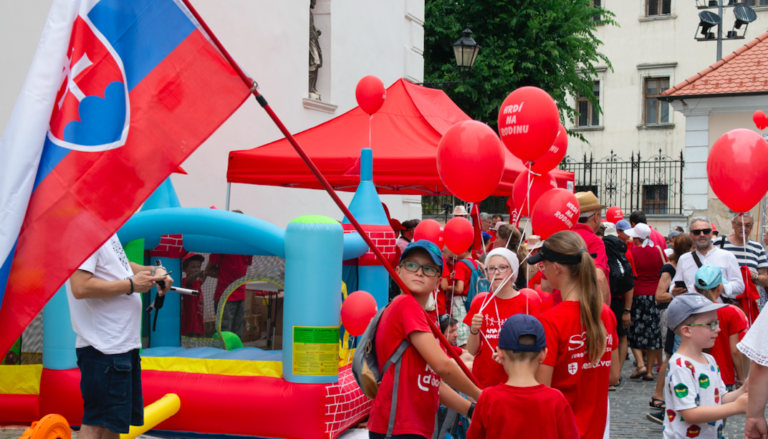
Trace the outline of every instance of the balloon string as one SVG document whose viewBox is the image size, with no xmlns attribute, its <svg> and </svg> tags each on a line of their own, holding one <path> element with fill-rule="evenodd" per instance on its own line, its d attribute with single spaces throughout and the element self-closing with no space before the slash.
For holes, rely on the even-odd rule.
<svg viewBox="0 0 768 439">
<path fill-rule="evenodd" d="M 453 269 L 452 271 L 453 275 L 451 286 L 451 296 L 450 300 L 449 305 L 451 308 L 451 316 L 453 313 L 452 311 L 453 307 L 453 303 L 455 291 L 455 284 L 456 260 L 456 256 L 454 253 L 453 260 Z"/>
<path fill-rule="evenodd" d="M 742 226 L 742 237 L 744 250 L 745 260 L 748 254 L 748 236 L 746 236 L 744 220 L 743 213 L 740 213 Z M 747 289 L 747 284 L 745 284 L 745 291 L 747 299 L 749 316 L 748 318 L 749 326 L 751 327 L 753 323 L 752 318 L 752 301 L 748 290 Z M 723 239 L 727 239 L 727 236 L 724 236 Z"/>
<path fill-rule="evenodd" d="M 372 122 L 373 114 L 370 114 L 369 117 L 369 149 L 372 149 L 371 144 L 372 146 L 372 139 L 371 141 L 372 134 L 371 136 L 372 130 Z"/>
</svg>

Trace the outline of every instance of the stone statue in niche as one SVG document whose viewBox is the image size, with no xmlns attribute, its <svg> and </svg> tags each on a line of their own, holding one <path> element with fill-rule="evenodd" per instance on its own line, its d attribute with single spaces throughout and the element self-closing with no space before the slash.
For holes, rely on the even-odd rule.
<svg viewBox="0 0 768 439">
<path fill-rule="evenodd" d="M 313 15 L 310 10 L 309 49 L 309 98 L 315 100 L 321 100 L 321 96 L 316 88 L 319 70 L 322 66 L 322 51 L 319 42 L 319 36 L 321 35 L 321 31 L 315 27 Z M 310 0 L 310 8 L 313 10 L 318 0 Z"/>
</svg>

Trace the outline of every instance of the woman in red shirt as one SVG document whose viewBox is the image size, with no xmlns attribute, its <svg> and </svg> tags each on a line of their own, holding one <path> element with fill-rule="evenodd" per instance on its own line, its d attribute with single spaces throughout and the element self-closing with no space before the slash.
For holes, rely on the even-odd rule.
<svg viewBox="0 0 768 439">
<path fill-rule="evenodd" d="M 390 367 L 384 375 L 373 403 L 368 424 L 371 439 L 385 438 L 389 432 L 393 438 L 432 438 L 438 406 L 438 402 L 459 413 L 471 416 L 474 405 L 456 393 L 451 387 L 475 399 L 479 398 L 480 390 L 463 373 L 457 364 L 446 354 L 432 333 L 424 310 L 440 278 L 443 262 L 441 251 L 437 246 L 424 239 L 408 245 L 403 253 L 396 271 L 413 295 L 401 294 L 392 301 L 381 316 L 375 338 L 379 367 L 383 366 L 403 341 L 408 340 L 411 345 L 404 351 L 399 368 Z M 396 409 L 393 429 L 389 431 L 395 374 L 398 368 L 399 374 Z"/>
<path fill-rule="evenodd" d="M 493 299 L 490 294 L 483 300 L 474 301 L 463 322 L 470 327 L 467 343 L 467 351 L 475 357 L 472 370 L 483 388 L 492 387 L 507 382 L 508 378 L 502 365 L 493 360 L 492 355 L 496 350 L 500 331 L 505 321 L 513 315 L 522 313 L 538 317 L 540 313 L 539 307 L 540 299 L 533 300 L 528 296 L 516 290 L 514 286 L 518 272 L 519 262 L 516 255 L 510 250 L 503 248 L 497 248 L 488 253 L 486 260 L 486 270 L 491 281 L 491 293 L 501 288 Z"/>
<path fill-rule="evenodd" d="M 609 306 L 604 304 L 595 274 L 595 265 L 582 238 L 576 233 L 566 231 L 554 234 L 546 240 L 538 253 L 529 259 L 530 264 L 542 262 L 544 274 L 552 286 L 560 290 L 564 301 L 541 314 L 540 319 L 545 329 L 548 354 L 536 373 L 537 381 L 561 391 L 572 406 L 581 438 L 601 439 L 609 425 L 608 386 L 617 384 L 619 375 L 618 342 L 615 317 Z"/>
</svg>

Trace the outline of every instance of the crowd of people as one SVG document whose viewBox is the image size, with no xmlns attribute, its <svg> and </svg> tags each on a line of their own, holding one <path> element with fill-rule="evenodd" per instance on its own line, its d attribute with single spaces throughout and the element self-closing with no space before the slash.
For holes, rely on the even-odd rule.
<svg viewBox="0 0 768 439">
<path fill-rule="evenodd" d="M 376 336 L 379 362 L 382 366 L 403 340 L 411 341 L 398 383 L 396 414 L 391 412 L 394 380 L 385 372 L 368 424 L 371 438 L 431 438 L 435 429 L 435 415 L 440 412 L 438 431 L 469 438 L 532 437 L 609 438 L 610 424 L 609 392 L 621 389 L 624 361 L 635 361 L 635 370 L 624 378 L 656 382 L 647 419 L 664 426 L 664 438 L 722 438 L 727 417 L 747 413 L 746 438 L 766 438 L 768 431 L 763 413 L 768 396 L 768 348 L 763 337 L 768 333 L 768 317 L 760 316 L 761 288 L 768 285 L 768 259 L 762 245 L 748 238 L 755 223 L 749 213 L 733 217 L 731 235 L 713 236 L 714 225 L 703 216 L 690 219 L 687 234 L 682 227 L 674 227 L 666 237 L 652 227 L 641 210 L 609 222 L 601 218 L 604 207 L 592 192 L 576 193 L 581 215 L 572 231 L 558 232 L 543 241 L 534 235 L 527 237 L 500 215 L 480 214 L 484 246 L 458 254 L 401 232 L 403 245 L 397 271 L 413 295 L 397 295 L 384 312 Z M 470 367 L 477 384 L 466 378 L 431 334 L 427 319 L 434 318 L 462 361 Z M 477 278 L 488 279 L 487 295 Z M 466 208 L 455 209 L 455 216 L 466 216 Z M 445 417 L 445 411 L 459 413 L 457 418 Z"/>
</svg>

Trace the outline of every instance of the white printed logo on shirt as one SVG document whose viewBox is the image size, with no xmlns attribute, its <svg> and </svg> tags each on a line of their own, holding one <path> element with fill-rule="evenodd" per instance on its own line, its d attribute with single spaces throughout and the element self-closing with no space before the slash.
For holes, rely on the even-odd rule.
<svg viewBox="0 0 768 439">
<path fill-rule="evenodd" d="M 573 362 L 575 363 L 570 363 L 568 366 L 568 371 L 571 375 L 575 375 L 578 370 L 578 363 Z"/>
</svg>

